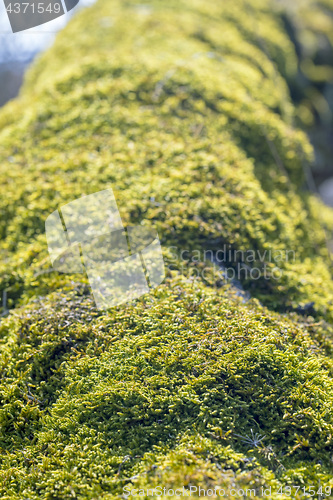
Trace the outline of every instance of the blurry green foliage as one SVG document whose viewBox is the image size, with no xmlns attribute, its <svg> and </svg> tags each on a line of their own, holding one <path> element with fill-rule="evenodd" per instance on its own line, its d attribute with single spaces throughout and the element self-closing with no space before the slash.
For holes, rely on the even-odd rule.
<svg viewBox="0 0 333 500">
<path fill-rule="evenodd" d="M 284 21 L 289 34 L 294 43 L 298 58 L 298 71 L 296 77 L 292 78 L 289 82 L 293 98 L 297 107 L 296 115 L 299 122 L 308 133 L 314 146 L 316 154 L 315 161 L 312 167 L 317 184 L 321 182 L 327 178 L 333 176 L 332 158 L 333 150 L 332 140 L 333 132 L 333 31 L 332 27 L 333 5 L 332 0 L 305 0 L 294 2 L 288 2 L 284 0 L 278 0 L 282 3 Z"/>
</svg>

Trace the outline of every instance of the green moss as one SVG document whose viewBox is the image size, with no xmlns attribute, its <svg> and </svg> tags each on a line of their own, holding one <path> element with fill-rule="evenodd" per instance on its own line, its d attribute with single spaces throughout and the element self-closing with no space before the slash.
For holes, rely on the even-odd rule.
<svg viewBox="0 0 333 500">
<path fill-rule="evenodd" d="M 30 498 L 67 498 L 70 491 L 85 498 L 121 493 L 124 484 L 155 486 L 162 483 L 157 471 L 161 469 L 164 485 L 191 484 L 214 484 L 230 488 L 235 476 L 238 488 L 287 485 L 297 469 L 297 485 L 330 483 L 332 440 L 332 360 L 326 355 L 319 341 L 313 340 L 311 331 L 315 326 L 311 319 L 302 324 L 268 311 L 254 301 L 244 304 L 232 291 L 223 293 L 183 279 L 173 278 L 153 294 L 124 309 L 120 308 L 102 314 L 96 311 L 86 289 L 78 287 L 76 293 L 54 295 L 20 311 L 2 325 L 3 343 L 2 373 L 7 377 L 1 388 L 2 409 L 0 414 L 3 461 L 2 494 L 19 492 Z M 251 429 L 266 436 L 257 448 L 246 444 L 239 436 L 251 436 Z M 227 473 L 221 477 L 221 467 Z"/>
<path fill-rule="evenodd" d="M 306 172 L 314 154 L 305 134 L 294 126 L 296 116 L 287 85 L 296 75 L 297 61 L 293 45 L 283 25 L 282 14 L 264 0 L 211 2 L 201 0 L 164 3 L 154 0 L 143 6 L 136 2 L 101 1 L 76 17 L 30 70 L 21 96 L 3 109 L 0 115 L 0 235 L 0 284 L 12 313 L 2 321 L 0 441 L 1 498 L 115 498 L 126 484 L 146 488 L 162 483 L 173 488 L 183 484 L 229 487 L 272 487 L 272 498 L 287 498 L 276 493 L 281 486 L 332 485 L 332 418 L 333 280 L 327 240 L 333 229 L 332 212 L 305 189 Z M 167 281 L 157 291 L 127 306 L 101 313 L 95 309 L 85 277 L 60 275 L 51 270 L 43 227 L 48 215 L 68 201 L 112 186 L 124 222 L 154 225 L 159 232 L 168 269 Z M 242 256 L 247 250 L 257 253 L 252 267 L 280 269 L 279 279 L 240 279 L 251 300 L 233 285 L 222 285 L 218 268 L 202 257 L 205 252 L 218 252 L 225 245 Z M 270 262 L 259 257 L 269 252 L 292 253 L 293 258 Z M 245 444 L 252 431 L 266 436 L 256 447 Z M 240 258 L 227 264 L 234 268 L 243 263 Z M 185 261 L 179 254 L 186 249 Z"/>
</svg>

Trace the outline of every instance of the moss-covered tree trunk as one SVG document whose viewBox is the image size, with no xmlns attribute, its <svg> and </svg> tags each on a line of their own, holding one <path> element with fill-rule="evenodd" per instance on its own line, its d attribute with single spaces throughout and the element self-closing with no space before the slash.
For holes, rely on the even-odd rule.
<svg viewBox="0 0 333 500">
<path fill-rule="evenodd" d="M 321 492 L 329 498 L 333 482 L 332 344 L 333 298 L 332 268 L 327 243 L 333 228 L 333 216 L 308 189 L 308 172 L 314 156 L 307 135 L 299 127 L 300 108 L 296 109 L 289 93 L 297 74 L 298 54 L 285 22 L 286 10 L 269 0 L 198 0 L 130 2 L 103 0 L 79 14 L 57 38 L 54 46 L 38 59 L 30 71 L 20 97 L 6 106 L 0 114 L 0 255 L 0 278 L 3 312 L 1 327 L 0 491 L 2 499 L 116 498 L 126 491 L 153 488 L 223 488 L 230 498 L 231 488 L 270 492 L 273 500 L 292 496 Z M 85 276 L 53 273 L 48 255 L 44 226 L 47 216 L 70 200 L 110 187 L 114 191 L 124 223 L 153 225 L 160 233 L 168 275 L 161 287 L 135 302 L 103 312 L 96 309 Z M 326 23 L 331 23 L 329 2 L 325 8 L 317 7 Z M 230 284 L 224 280 L 225 268 L 236 272 Z M 215 256 L 224 254 L 218 267 Z"/>
</svg>

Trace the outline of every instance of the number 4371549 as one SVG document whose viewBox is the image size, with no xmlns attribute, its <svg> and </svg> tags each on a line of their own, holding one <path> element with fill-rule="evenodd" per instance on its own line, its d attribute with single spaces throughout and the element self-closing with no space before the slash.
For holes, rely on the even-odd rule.
<svg viewBox="0 0 333 500">
<path fill-rule="evenodd" d="M 322 487 L 322 485 L 319 489 L 312 486 L 307 487 L 291 486 L 281 486 L 277 492 L 277 494 L 291 496 L 294 498 L 297 494 L 299 495 L 303 495 L 311 497 L 315 496 L 330 497 L 332 492 L 332 487 L 328 486 L 329 487 Z"/>
<path fill-rule="evenodd" d="M 20 3 L 16 2 L 17 3 L 9 3 L 6 9 L 9 13 L 23 14 L 28 13 L 38 13 L 40 14 L 48 12 L 49 13 L 54 13 L 58 14 L 61 10 L 61 4 L 59 3 L 51 4 L 53 3 L 47 3 L 41 2 L 37 4 L 34 2 L 30 3 L 28 2 L 24 2 Z"/>
</svg>

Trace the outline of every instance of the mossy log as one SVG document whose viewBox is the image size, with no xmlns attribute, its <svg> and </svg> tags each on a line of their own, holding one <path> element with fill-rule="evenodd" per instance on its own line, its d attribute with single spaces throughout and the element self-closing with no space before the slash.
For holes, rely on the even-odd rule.
<svg viewBox="0 0 333 500">
<path fill-rule="evenodd" d="M 2 316 L 1 326 L 0 495 L 2 499 L 110 499 L 122 496 L 124 487 L 132 489 L 196 487 L 253 490 L 272 488 L 271 499 L 289 498 L 287 486 L 300 487 L 294 498 L 301 498 L 302 490 L 333 488 L 332 460 L 333 456 L 333 281 L 328 242 L 333 229 L 333 214 L 308 189 L 308 175 L 314 154 L 306 134 L 299 127 L 299 110 L 292 101 L 290 90 L 295 84 L 299 60 L 295 44 L 286 25 L 286 7 L 268 0 L 150 0 L 146 2 L 101 0 L 76 16 L 31 68 L 19 98 L 7 104 L 0 114 L 0 233 Z M 75 198 L 112 187 L 124 222 L 157 227 L 162 243 L 167 271 L 166 281 L 152 293 L 132 303 L 105 311 L 96 310 L 85 276 L 54 273 L 50 267 L 44 226 L 47 215 Z M 226 248 L 238 258 L 225 263 L 234 270 L 250 251 L 255 257 L 249 267 L 279 271 L 273 279 L 240 276 L 241 288 L 217 278 L 215 265 L 203 256 Z M 316 7 L 322 23 L 332 26 L 332 1 Z"/>
</svg>

